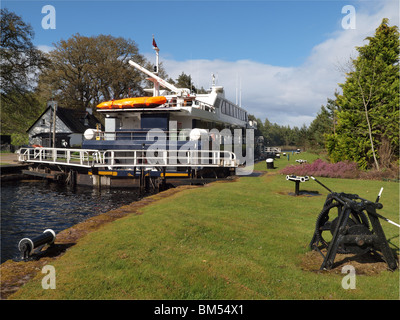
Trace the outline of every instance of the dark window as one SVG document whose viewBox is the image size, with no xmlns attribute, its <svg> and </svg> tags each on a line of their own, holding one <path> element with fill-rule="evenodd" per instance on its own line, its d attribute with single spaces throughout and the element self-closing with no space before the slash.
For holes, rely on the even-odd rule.
<svg viewBox="0 0 400 320">
<path fill-rule="evenodd" d="M 147 129 L 158 128 L 164 130 L 168 130 L 168 114 L 142 114 L 141 117 L 141 128 L 143 129 Z"/>
</svg>

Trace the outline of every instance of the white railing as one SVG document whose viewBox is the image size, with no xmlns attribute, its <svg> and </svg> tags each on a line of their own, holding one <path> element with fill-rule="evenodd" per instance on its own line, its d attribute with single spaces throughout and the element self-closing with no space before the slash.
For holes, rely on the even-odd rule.
<svg viewBox="0 0 400 320">
<path fill-rule="evenodd" d="M 191 132 L 196 129 L 184 129 L 168 131 L 164 130 L 158 130 L 154 129 L 143 131 L 145 130 L 127 130 L 109 131 L 93 130 L 93 140 L 132 140 L 130 141 L 138 140 L 136 141 L 148 140 L 148 137 L 156 137 L 161 140 L 172 141 L 189 141 Z M 89 138 L 86 140 L 90 140 Z"/>
<path fill-rule="evenodd" d="M 266 152 L 279 152 L 279 153 L 281 152 L 281 148 L 277 147 L 265 147 L 264 150 Z"/>
<path fill-rule="evenodd" d="M 183 105 L 179 105 L 181 107 L 191 107 L 199 109 L 206 111 L 215 113 L 215 107 L 212 105 L 208 103 L 198 100 L 185 100 L 183 103 Z M 167 102 L 164 106 L 167 107 L 176 107 L 178 106 L 177 100 L 175 99 L 171 99 L 171 100 Z"/>
<path fill-rule="evenodd" d="M 31 148 L 22 148 L 18 150 L 18 160 L 21 162 L 44 163 L 57 164 L 64 164 L 72 166 L 91 167 L 97 161 L 96 157 L 98 150 L 81 149 L 53 148 L 47 148 L 41 147 Z"/>
<path fill-rule="evenodd" d="M 237 165 L 236 157 L 234 153 L 229 151 L 197 150 L 149 150 L 144 151 L 140 150 L 112 150 L 100 151 L 98 152 L 99 164 L 109 167 L 161 167 L 186 167 L 190 166 L 209 167 L 236 167 Z"/>
<path fill-rule="evenodd" d="M 213 105 L 206 103 L 202 101 L 196 100 L 195 104 L 194 105 L 195 108 L 199 108 L 206 111 L 215 113 L 215 107 Z"/>
<path fill-rule="evenodd" d="M 20 162 L 41 163 L 62 165 L 86 167 L 107 167 L 110 169 L 117 168 L 142 167 L 229 167 L 234 168 L 238 166 L 236 156 L 233 152 L 216 150 L 161 150 L 157 149 L 139 150 L 104 150 L 82 149 L 50 148 L 36 147 L 38 148 L 22 148 L 18 151 Z"/>
</svg>

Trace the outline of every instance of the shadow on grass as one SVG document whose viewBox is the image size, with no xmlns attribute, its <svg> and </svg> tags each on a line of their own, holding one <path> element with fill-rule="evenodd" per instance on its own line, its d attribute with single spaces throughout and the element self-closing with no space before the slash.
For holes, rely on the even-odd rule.
<svg viewBox="0 0 400 320">
<path fill-rule="evenodd" d="M 44 248 L 44 250 L 40 251 L 32 256 L 33 261 L 34 260 L 39 260 L 39 259 L 48 257 L 49 258 L 54 258 L 59 256 L 64 253 L 67 249 L 75 245 L 77 243 L 63 243 L 61 244 L 53 244 L 48 247 L 49 248 Z"/>
<path fill-rule="evenodd" d="M 299 197 L 300 196 L 309 197 L 318 196 L 322 196 L 322 194 L 321 194 L 317 191 L 304 190 L 300 190 L 297 196 L 295 192 L 277 192 L 280 194 L 284 195 L 295 196 Z"/>
<path fill-rule="evenodd" d="M 311 250 L 302 257 L 301 266 L 303 270 L 313 272 L 336 273 L 341 273 L 342 268 L 346 265 L 352 265 L 355 269 L 357 274 L 370 275 L 376 275 L 382 272 L 389 270 L 386 262 L 380 253 L 375 251 L 371 251 L 363 254 L 337 254 L 334 262 L 330 270 L 319 270 L 323 262 L 323 257 L 317 250 Z M 320 247 L 322 254 L 326 255 L 326 249 Z M 397 254 L 395 256 L 398 264 L 399 263 Z"/>
</svg>

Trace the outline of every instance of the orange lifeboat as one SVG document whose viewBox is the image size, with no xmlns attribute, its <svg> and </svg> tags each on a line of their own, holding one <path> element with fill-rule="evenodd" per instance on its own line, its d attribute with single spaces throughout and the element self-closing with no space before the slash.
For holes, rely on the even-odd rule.
<svg viewBox="0 0 400 320">
<path fill-rule="evenodd" d="M 113 100 L 104 102 L 97 105 L 97 108 L 102 109 L 122 109 L 127 108 L 150 107 L 155 107 L 163 104 L 167 102 L 166 97 L 162 96 L 155 96 L 153 97 L 142 97 L 128 98 L 117 100 Z"/>
</svg>

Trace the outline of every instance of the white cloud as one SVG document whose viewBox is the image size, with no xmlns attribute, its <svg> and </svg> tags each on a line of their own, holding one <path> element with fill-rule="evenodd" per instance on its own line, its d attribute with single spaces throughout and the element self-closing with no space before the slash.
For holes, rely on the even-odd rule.
<svg viewBox="0 0 400 320">
<path fill-rule="evenodd" d="M 37 48 L 37 49 L 43 52 L 48 53 L 56 48 L 51 46 L 45 45 L 39 45 L 35 47 Z"/>
<path fill-rule="evenodd" d="M 321 106 L 326 104 L 328 98 L 333 98 L 334 92 L 339 89 L 338 84 L 345 81 L 344 73 L 337 68 L 346 64 L 350 57 L 355 57 L 357 53 L 354 47 L 366 44 L 364 40 L 367 36 L 372 36 L 384 17 L 390 18 L 390 24 L 398 25 L 399 17 L 399 4 L 395 1 L 386 1 L 378 4 L 373 3 L 371 7 L 356 8 L 356 29 L 340 29 L 331 34 L 327 40 L 315 46 L 305 63 L 298 67 L 282 67 L 259 63 L 249 60 L 241 60 L 234 62 L 219 60 L 199 60 L 177 61 L 161 58 L 165 68 L 170 77 L 175 79 L 183 72 L 192 75 L 192 79 L 196 87 L 210 88 L 211 82 L 211 74 L 213 73 L 217 76 L 218 84 L 224 86 L 227 98 L 235 102 L 241 88 L 241 103 L 249 112 L 262 120 L 266 118 L 271 122 L 280 124 L 300 127 L 304 124 L 309 125 L 319 111 Z M 368 10 L 375 11 L 371 15 Z"/>
</svg>

